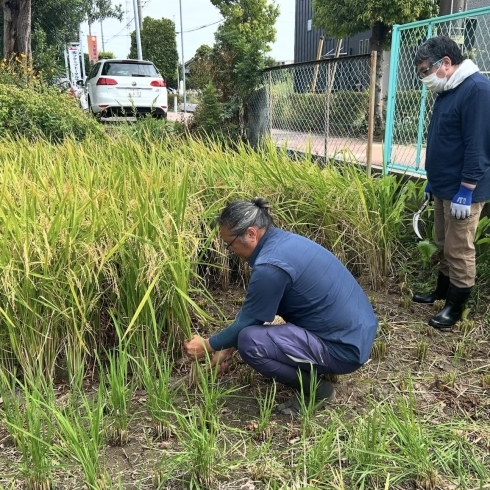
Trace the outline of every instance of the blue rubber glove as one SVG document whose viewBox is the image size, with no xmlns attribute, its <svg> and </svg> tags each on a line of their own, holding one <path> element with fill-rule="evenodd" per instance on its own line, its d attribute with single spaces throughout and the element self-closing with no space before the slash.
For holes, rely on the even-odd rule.
<svg viewBox="0 0 490 490">
<path fill-rule="evenodd" d="M 469 217 L 471 213 L 471 209 L 472 197 L 473 190 L 461 185 L 459 190 L 452 200 L 450 207 L 451 212 L 452 216 L 458 219 L 465 219 Z"/>
<path fill-rule="evenodd" d="M 427 183 L 424 192 L 424 201 L 426 201 L 428 200 L 429 202 L 433 201 L 433 197 L 430 183 L 428 181 Z"/>
</svg>

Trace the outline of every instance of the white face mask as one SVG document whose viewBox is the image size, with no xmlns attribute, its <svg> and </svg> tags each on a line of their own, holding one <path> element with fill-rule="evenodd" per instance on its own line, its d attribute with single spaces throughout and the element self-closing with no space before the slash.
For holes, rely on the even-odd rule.
<svg viewBox="0 0 490 490">
<path fill-rule="evenodd" d="M 443 91 L 445 86 L 448 81 L 447 76 L 440 78 L 437 75 L 437 71 L 421 79 L 421 82 L 430 90 L 436 93 L 439 93 Z"/>
</svg>

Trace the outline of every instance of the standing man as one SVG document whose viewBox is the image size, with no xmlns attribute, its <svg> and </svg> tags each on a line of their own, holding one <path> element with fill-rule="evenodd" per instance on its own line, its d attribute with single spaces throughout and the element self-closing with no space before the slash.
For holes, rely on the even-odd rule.
<svg viewBox="0 0 490 490">
<path fill-rule="evenodd" d="M 231 202 L 221 213 L 217 220 L 226 249 L 234 252 L 253 268 L 244 303 L 232 325 L 207 339 L 196 335 L 184 346 L 188 355 L 199 359 L 207 353 L 213 354 L 213 364 L 219 364 L 228 360 L 236 348 L 247 364 L 266 377 L 272 378 L 302 393 L 305 398 L 316 405 L 334 399 L 334 388 L 330 382 L 315 379 L 317 374 L 346 374 L 357 370 L 368 360 L 376 333 L 378 322 L 368 298 L 350 273 L 332 253 L 309 239 L 274 227 L 269 212 L 269 204 L 262 197 L 251 200 Z M 295 396 L 277 407 L 282 414 L 297 414 L 301 407 L 300 396 Z M 272 320 L 278 314 L 288 323 L 278 326 L 263 326 Z M 316 390 L 309 389 L 316 384 Z"/>
<path fill-rule="evenodd" d="M 420 46 L 414 60 L 419 79 L 430 90 L 439 94 L 435 102 L 428 131 L 426 159 L 427 184 L 425 190 L 426 199 L 434 200 L 435 241 L 440 253 L 440 265 L 436 289 L 431 294 L 415 294 L 413 301 L 421 303 L 432 303 L 437 299 L 445 299 L 446 303 L 442 310 L 429 320 L 429 325 L 439 329 L 448 329 L 461 319 L 464 306 L 475 283 L 476 272 L 474 238 L 484 202 L 490 198 L 490 82 L 470 59 L 463 60 L 461 50 L 455 42 L 446 36 L 438 36 L 429 39 Z"/>
</svg>

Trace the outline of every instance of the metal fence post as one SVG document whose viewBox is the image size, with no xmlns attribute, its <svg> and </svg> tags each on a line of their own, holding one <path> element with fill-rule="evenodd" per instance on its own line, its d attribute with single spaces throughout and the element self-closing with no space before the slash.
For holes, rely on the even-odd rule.
<svg viewBox="0 0 490 490">
<path fill-rule="evenodd" d="M 366 162 L 366 171 L 368 176 L 371 177 L 372 157 L 373 142 L 374 132 L 374 118 L 375 98 L 376 76 L 377 50 L 372 50 L 371 53 L 370 87 L 369 90 L 369 102 L 368 125 L 367 147 Z"/>
<path fill-rule="evenodd" d="M 325 116 L 324 139 L 324 151 L 325 165 L 328 161 L 328 135 L 329 131 L 330 109 L 330 82 L 331 72 L 330 68 L 331 66 L 328 62 L 325 66 Z"/>
<path fill-rule="evenodd" d="M 272 125 L 273 109 L 273 88 L 272 77 L 272 73 L 273 72 L 269 71 L 269 103 L 268 112 L 269 132 L 269 136 L 272 137 L 272 129 L 273 123 Z"/>
<path fill-rule="evenodd" d="M 324 147 L 325 163 L 327 163 L 328 153 L 328 137 L 330 122 L 330 116 L 331 96 L 332 90 L 337 68 L 337 63 L 327 62 L 326 67 L 326 83 L 325 81 L 326 89 L 326 95 L 325 130 L 325 136 Z M 342 45 L 342 39 L 338 39 L 334 56 L 334 60 L 339 58 Z"/>
<path fill-rule="evenodd" d="M 400 38 L 400 25 L 393 25 L 392 38 L 389 77 L 389 84 L 387 98 L 387 105 L 385 127 L 385 145 L 383 155 L 383 174 L 388 173 L 388 165 L 391 161 L 393 138 L 394 115 L 395 107 L 397 80 L 397 73 Z"/>
<path fill-rule="evenodd" d="M 420 166 L 422 145 L 425 134 L 424 129 L 424 117 L 426 108 L 427 96 L 427 88 L 424 86 L 422 86 L 422 92 L 419 116 L 417 136 L 417 142 L 415 162 L 415 170 L 418 170 Z M 432 36 L 433 26 L 431 22 L 428 26 L 427 37 L 428 38 Z"/>
</svg>

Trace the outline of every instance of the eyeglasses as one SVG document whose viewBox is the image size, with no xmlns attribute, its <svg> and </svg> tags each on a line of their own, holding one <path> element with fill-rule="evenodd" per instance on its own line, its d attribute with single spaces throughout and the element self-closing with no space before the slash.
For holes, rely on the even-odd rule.
<svg viewBox="0 0 490 490">
<path fill-rule="evenodd" d="M 417 73 L 419 80 L 421 80 L 426 77 L 428 72 L 432 69 L 432 67 L 442 62 L 443 59 L 441 59 L 431 64 L 426 68 Z"/>
<path fill-rule="evenodd" d="M 229 250 L 232 245 L 236 239 L 237 239 L 239 235 L 236 235 L 230 243 L 228 243 L 225 241 L 223 242 L 226 250 Z"/>
</svg>

